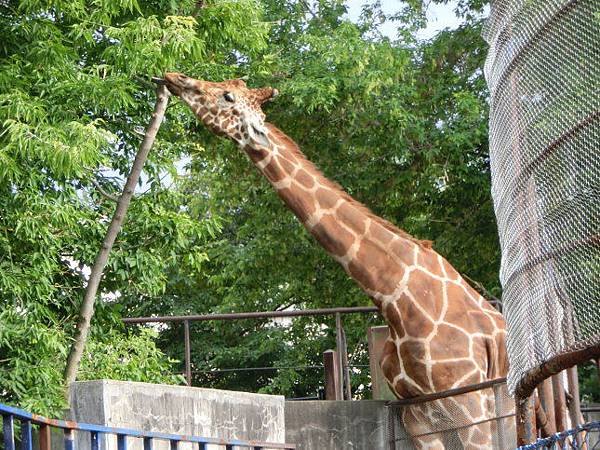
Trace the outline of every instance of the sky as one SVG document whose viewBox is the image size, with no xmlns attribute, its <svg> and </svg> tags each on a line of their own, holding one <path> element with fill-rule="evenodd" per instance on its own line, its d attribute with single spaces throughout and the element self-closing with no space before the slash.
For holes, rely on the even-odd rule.
<svg viewBox="0 0 600 450">
<path fill-rule="evenodd" d="M 418 33 L 418 37 L 422 39 L 430 39 L 438 32 L 446 28 L 457 28 L 460 24 L 462 20 L 454 14 L 454 10 L 457 3 L 455 0 L 451 0 L 446 4 L 430 4 L 427 10 L 427 14 L 428 24 L 426 28 Z M 355 22 L 360 16 L 362 6 L 366 0 L 347 0 L 346 4 L 348 8 L 348 17 Z M 382 10 L 388 14 L 393 14 L 399 10 L 402 2 L 399 0 L 381 0 Z M 395 38 L 396 30 L 396 25 L 392 22 L 386 22 L 380 28 L 381 32 L 385 35 L 391 38 Z"/>
</svg>

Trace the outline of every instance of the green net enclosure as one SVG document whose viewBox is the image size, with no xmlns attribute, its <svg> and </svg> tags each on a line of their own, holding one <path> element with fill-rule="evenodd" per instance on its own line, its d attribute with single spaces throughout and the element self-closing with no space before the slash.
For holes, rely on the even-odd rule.
<svg viewBox="0 0 600 450">
<path fill-rule="evenodd" d="M 502 252 L 501 277 L 504 309 L 508 328 L 508 349 L 511 367 L 508 379 L 509 389 L 512 393 L 526 374 L 543 363 L 584 348 L 598 348 L 600 336 L 600 0 L 496 0 L 492 5 L 484 36 L 490 46 L 484 72 L 490 89 L 490 154 L 492 178 L 492 192 Z"/>
</svg>

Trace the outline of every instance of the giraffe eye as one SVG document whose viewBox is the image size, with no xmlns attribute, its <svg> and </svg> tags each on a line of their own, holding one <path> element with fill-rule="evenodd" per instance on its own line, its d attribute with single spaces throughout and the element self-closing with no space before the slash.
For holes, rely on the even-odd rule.
<svg viewBox="0 0 600 450">
<path fill-rule="evenodd" d="M 225 100 L 232 103 L 235 102 L 235 97 L 232 93 L 228 92 L 225 92 L 223 96 Z"/>
</svg>

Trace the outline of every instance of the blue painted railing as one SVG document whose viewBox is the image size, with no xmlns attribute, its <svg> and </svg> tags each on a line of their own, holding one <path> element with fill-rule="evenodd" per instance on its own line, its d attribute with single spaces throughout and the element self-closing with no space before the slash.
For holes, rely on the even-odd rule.
<svg viewBox="0 0 600 450">
<path fill-rule="evenodd" d="M 144 450 L 152 450 L 154 439 L 170 441 L 170 450 L 178 450 L 179 442 L 189 442 L 198 444 L 197 450 L 205 450 L 208 444 L 220 445 L 227 450 L 232 450 L 234 446 L 250 448 L 255 450 L 270 449 L 295 449 L 295 444 L 234 440 L 228 440 L 182 435 L 153 432 L 147 432 L 133 429 L 109 427 L 78 422 L 50 419 L 15 408 L 0 403 L 0 413 L 3 419 L 3 430 L 4 450 L 16 450 L 15 446 L 14 425 L 15 420 L 20 421 L 20 450 L 32 450 L 32 425 L 37 425 L 39 429 L 39 450 L 51 450 L 50 428 L 57 428 L 62 429 L 64 434 L 63 445 L 64 450 L 76 450 L 74 436 L 75 432 L 89 432 L 91 450 L 99 450 L 100 435 L 107 434 L 116 435 L 118 450 L 127 450 L 128 438 L 134 438 L 143 439 Z"/>
<path fill-rule="evenodd" d="M 534 443 L 519 447 L 517 450 L 562 449 L 560 450 L 575 449 L 580 449 L 593 450 L 600 449 L 600 421 L 592 421 L 569 430 L 557 433 L 549 437 L 543 439 L 539 439 Z"/>
</svg>

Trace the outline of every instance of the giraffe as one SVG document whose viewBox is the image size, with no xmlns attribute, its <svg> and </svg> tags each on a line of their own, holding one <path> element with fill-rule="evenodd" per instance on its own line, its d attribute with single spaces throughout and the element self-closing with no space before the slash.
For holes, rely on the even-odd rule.
<svg viewBox="0 0 600 450">
<path fill-rule="evenodd" d="M 501 314 L 473 289 L 449 263 L 431 248 L 431 242 L 418 240 L 372 212 L 345 192 L 340 186 L 326 178 L 303 154 L 293 140 L 266 120 L 260 105 L 278 95 L 273 88 L 248 89 L 243 79 L 213 82 L 194 79 L 179 73 L 166 73 L 164 82 L 171 93 L 180 97 L 211 132 L 234 141 L 248 156 L 307 230 L 374 302 L 389 326 L 390 335 L 384 346 L 380 364 L 388 384 L 398 398 L 409 398 L 506 376 L 508 366 L 505 348 L 505 324 Z M 428 434 L 435 427 L 444 427 L 462 418 L 465 423 L 485 422 L 478 426 L 458 430 L 458 437 L 464 448 L 491 448 L 492 434 L 488 419 L 494 415 L 493 395 L 486 391 L 478 391 L 445 401 L 433 402 L 434 406 L 408 408 L 403 418 L 408 434 L 421 437 L 413 440 L 417 448 L 446 448 L 440 436 Z"/>
</svg>

